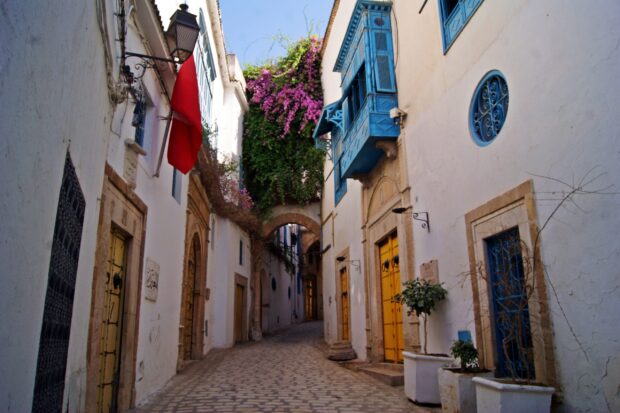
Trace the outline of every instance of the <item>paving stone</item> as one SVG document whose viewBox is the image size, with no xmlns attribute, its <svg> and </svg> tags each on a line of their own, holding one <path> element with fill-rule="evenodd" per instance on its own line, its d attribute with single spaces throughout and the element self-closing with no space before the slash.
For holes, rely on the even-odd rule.
<svg viewBox="0 0 620 413">
<path fill-rule="evenodd" d="M 405 413 L 437 413 L 441 409 L 430 409 L 417 406 L 408 401 L 401 387 L 391 387 L 372 378 L 365 374 L 344 368 L 326 358 L 327 348 L 322 339 L 322 322 L 312 322 L 297 325 L 280 334 L 265 338 L 259 342 L 245 343 L 226 350 L 212 350 L 203 360 L 190 364 L 163 389 L 134 410 L 135 413 L 160 412 L 169 412 L 302 413 L 309 412 L 332 413 Z"/>
</svg>

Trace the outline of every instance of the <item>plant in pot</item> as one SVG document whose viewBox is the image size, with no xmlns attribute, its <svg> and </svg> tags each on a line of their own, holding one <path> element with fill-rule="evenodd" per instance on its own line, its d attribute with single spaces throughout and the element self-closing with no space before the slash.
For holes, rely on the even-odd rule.
<svg viewBox="0 0 620 413">
<path fill-rule="evenodd" d="M 555 389 L 536 382 L 537 378 L 535 369 L 534 348 L 534 340 L 532 332 L 533 316 L 530 312 L 530 305 L 538 299 L 534 282 L 537 262 L 530 256 L 528 247 L 516 234 L 509 239 L 510 234 L 507 230 L 505 237 L 497 251 L 489 248 L 489 276 L 480 273 L 480 278 L 487 283 L 487 288 L 492 291 L 491 300 L 495 353 L 495 378 L 476 377 L 472 379 L 475 384 L 477 411 L 481 413 L 507 413 L 523 411 L 541 413 L 549 413 L 552 395 Z"/>
<path fill-rule="evenodd" d="M 406 396 L 413 401 L 420 404 L 432 404 L 436 405 L 440 403 L 440 396 L 437 381 L 437 369 L 453 360 L 446 355 L 428 354 L 427 349 L 427 318 L 435 309 L 438 302 L 446 298 L 448 291 L 440 284 L 425 280 L 415 279 L 404 282 L 404 290 L 393 298 L 408 307 L 408 315 L 414 313 L 423 320 L 423 354 L 404 351 L 404 387 Z"/>
<path fill-rule="evenodd" d="M 474 376 L 492 377 L 492 373 L 488 370 L 483 369 L 479 367 L 478 358 L 478 351 L 470 340 L 465 340 L 459 339 L 454 342 L 451 348 L 451 353 L 454 358 L 460 360 L 460 367 L 443 367 L 438 370 L 438 383 L 440 391 L 441 404 L 443 412 L 460 413 L 476 413 L 476 397 L 475 388 L 472 380 Z"/>
</svg>

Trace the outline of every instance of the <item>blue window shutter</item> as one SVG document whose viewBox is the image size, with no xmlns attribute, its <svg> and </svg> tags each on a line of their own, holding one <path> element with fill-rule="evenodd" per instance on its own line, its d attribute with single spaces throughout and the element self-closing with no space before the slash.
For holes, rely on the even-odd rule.
<svg viewBox="0 0 620 413">
<path fill-rule="evenodd" d="M 350 119 L 349 110 L 349 99 L 345 98 L 343 101 L 342 105 L 343 123 L 346 131 L 350 125 L 352 119 Z"/>
<path fill-rule="evenodd" d="M 391 93 L 396 92 L 393 63 L 391 53 L 391 40 L 389 32 L 377 31 L 371 35 L 371 44 L 375 52 L 375 70 L 376 90 L 379 92 L 386 92 Z"/>
</svg>

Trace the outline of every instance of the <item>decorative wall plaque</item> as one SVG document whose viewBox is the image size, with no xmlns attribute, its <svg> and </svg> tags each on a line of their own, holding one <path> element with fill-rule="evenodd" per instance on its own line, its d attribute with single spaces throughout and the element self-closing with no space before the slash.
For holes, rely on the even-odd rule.
<svg viewBox="0 0 620 413">
<path fill-rule="evenodd" d="M 157 301 L 160 265 L 156 262 L 150 258 L 146 258 L 145 281 L 145 299 L 152 301 Z"/>
</svg>

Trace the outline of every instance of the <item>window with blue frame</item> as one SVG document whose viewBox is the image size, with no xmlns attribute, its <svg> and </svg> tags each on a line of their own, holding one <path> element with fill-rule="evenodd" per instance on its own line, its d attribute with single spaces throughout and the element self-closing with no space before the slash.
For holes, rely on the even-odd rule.
<svg viewBox="0 0 620 413">
<path fill-rule="evenodd" d="M 503 74 L 496 69 L 487 73 L 479 83 L 474 93 L 470 108 L 470 131 L 473 138 L 476 143 L 481 146 L 485 146 L 491 143 L 497 136 L 505 123 L 509 102 L 508 86 Z"/>
<path fill-rule="evenodd" d="M 448 52 L 447 51 L 466 25 L 480 5 L 485 0 L 439 0 L 444 53 Z"/>
<path fill-rule="evenodd" d="M 346 179 L 370 173 L 384 153 L 376 144 L 380 141 L 396 141 L 400 133 L 399 125 L 395 125 L 389 114 L 391 109 L 398 107 L 391 25 L 391 3 L 372 0 L 357 0 L 333 70 L 341 74 L 342 95 L 337 101 L 325 106 L 313 135 L 318 146 L 322 146 L 323 136 L 329 133 L 331 137 L 331 156 L 334 166 L 333 173 L 335 197 L 335 203 L 338 204 L 347 191 Z"/>
<path fill-rule="evenodd" d="M 173 168 L 172 189 L 171 193 L 174 199 L 180 204 L 181 202 L 181 198 L 182 178 L 182 174 L 175 168 Z"/>
</svg>

